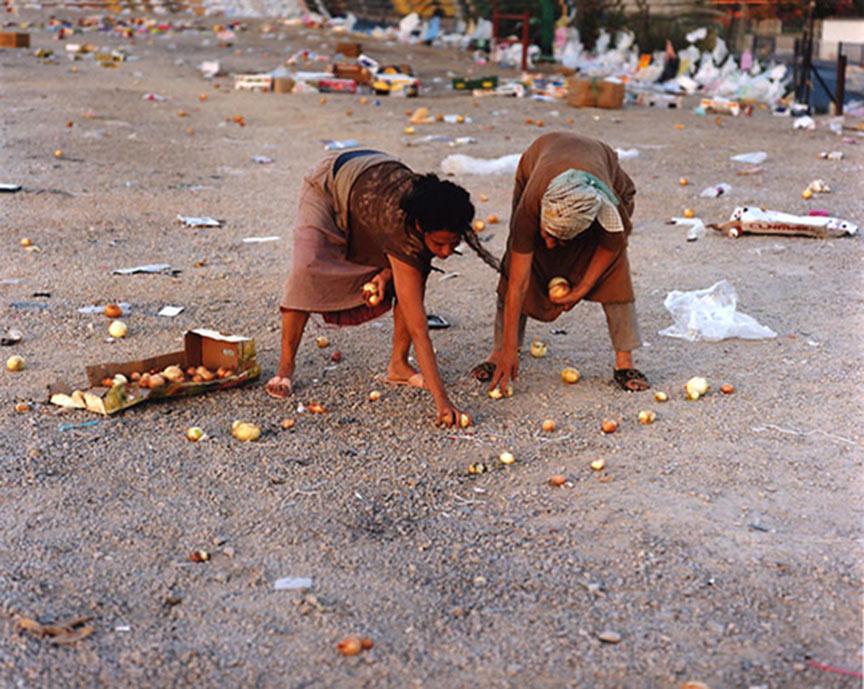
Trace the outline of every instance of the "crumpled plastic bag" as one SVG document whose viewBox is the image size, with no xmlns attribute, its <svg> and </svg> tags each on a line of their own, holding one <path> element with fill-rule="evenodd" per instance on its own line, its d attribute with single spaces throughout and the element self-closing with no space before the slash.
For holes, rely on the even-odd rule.
<svg viewBox="0 0 864 689">
<path fill-rule="evenodd" d="M 726 280 L 722 280 L 709 288 L 687 292 L 677 291 L 670 292 L 664 301 L 664 306 L 670 312 L 675 324 L 659 332 L 660 335 L 692 341 L 719 341 L 732 338 L 751 339 L 764 339 L 776 337 L 776 332 L 760 324 L 752 317 L 737 311 L 737 294 L 733 285 Z"/>
<path fill-rule="evenodd" d="M 482 175 L 515 174 L 521 155 L 517 154 L 506 155 L 495 159 L 483 159 L 459 154 L 446 157 L 441 164 L 441 169 L 444 174 L 449 175 L 469 174 Z"/>
</svg>

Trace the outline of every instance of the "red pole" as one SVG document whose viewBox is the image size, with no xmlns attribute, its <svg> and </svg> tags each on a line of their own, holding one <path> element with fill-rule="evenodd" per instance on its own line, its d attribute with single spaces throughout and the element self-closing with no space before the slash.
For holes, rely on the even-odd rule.
<svg viewBox="0 0 864 689">
<path fill-rule="evenodd" d="M 522 42 L 523 49 L 522 52 L 522 64 L 521 68 L 524 73 L 528 68 L 528 53 L 530 38 L 530 13 L 526 12 L 522 15 L 523 19 Z"/>
</svg>

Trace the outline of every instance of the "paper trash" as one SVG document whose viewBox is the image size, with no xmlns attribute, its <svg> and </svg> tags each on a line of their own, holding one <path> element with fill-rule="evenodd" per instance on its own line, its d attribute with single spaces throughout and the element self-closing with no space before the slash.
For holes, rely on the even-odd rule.
<svg viewBox="0 0 864 689">
<path fill-rule="evenodd" d="M 177 220 L 186 227 L 192 228 L 205 227 L 221 227 L 223 222 L 207 216 L 186 216 L 178 215 Z"/>
</svg>

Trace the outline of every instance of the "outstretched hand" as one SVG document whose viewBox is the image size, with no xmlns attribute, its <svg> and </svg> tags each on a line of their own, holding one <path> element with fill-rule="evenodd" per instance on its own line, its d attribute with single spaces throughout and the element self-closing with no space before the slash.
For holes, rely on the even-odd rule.
<svg viewBox="0 0 864 689">
<path fill-rule="evenodd" d="M 514 350 L 510 352 L 496 351 L 488 360 L 496 366 L 487 390 L 491 391 L 498 387 L 501 391 L 506 390 L 511 381 L 517 380 L 518 376 L 519 361 L 518 350 Z"/>
</svg>

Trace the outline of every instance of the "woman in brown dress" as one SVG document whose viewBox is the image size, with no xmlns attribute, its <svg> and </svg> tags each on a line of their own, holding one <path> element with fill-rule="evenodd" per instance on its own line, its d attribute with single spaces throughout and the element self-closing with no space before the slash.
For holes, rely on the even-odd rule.
<svg viewBox="0 0 864 689">
<path fill-rule="evenodd" d="M 583 299 L 603 304 L 615 354 L 614 379 L 625 391 L 639 391 L 649 387 L 646 377 L 633 366 L 632 350 L 641 346 L 627 254 L 627 240 L 632 229 L 635 185 L 619 165 L 616 152 L 600 141 L 568 133 L 552 133 L 539 137 L 522 155 L 516 174 L 508 245 L 499 287 L 493 352 L 487 361 L 474 369 L 475 378 L 490 382 L 490 389 L 504 389 L 518 374 L 518 352 L 524 336 L 526 317 L 551 322 Z M 548 283 L 555 277 L 567 278 L 570 288 L 563 295 L 550 298 Z"/>
<path fill-rule="evenodd" d="M 292 394 L 297 350 L 310 313 L 321 313 L 325 321 L 345 326 L 365 322 L 393 308 L 394 327 L 392 349 L 387 371 L 387 382 L 429 389 L 436 404 L 436 424 L 448 426 L 471 419 L 450 401 L 443 384 L 428 331 L 424 299 L 425 285 L 433 257 L 447 259 L 463 239 L 488 260 L 494 260 L 480 245 L 470 226 L 475 212 L 467 191 L 452 183 L 438 179 L 435 175 L 418 175 L 396 159 L 378 151 L 360 150 L 330 155 L 313 167 L 304 179 L 300 194 L 298 217 L 294 229 L 293 263 L 280 304 L 282 320 L 281 357 L 276 375 L 265 384 L 267 393 L 281 399 Z M 409 364 L 408 357 L 413 343 L 420 373 Z M 371 282 L 377 289 L 364 292 L 364 285 Z"/>
</svg>

